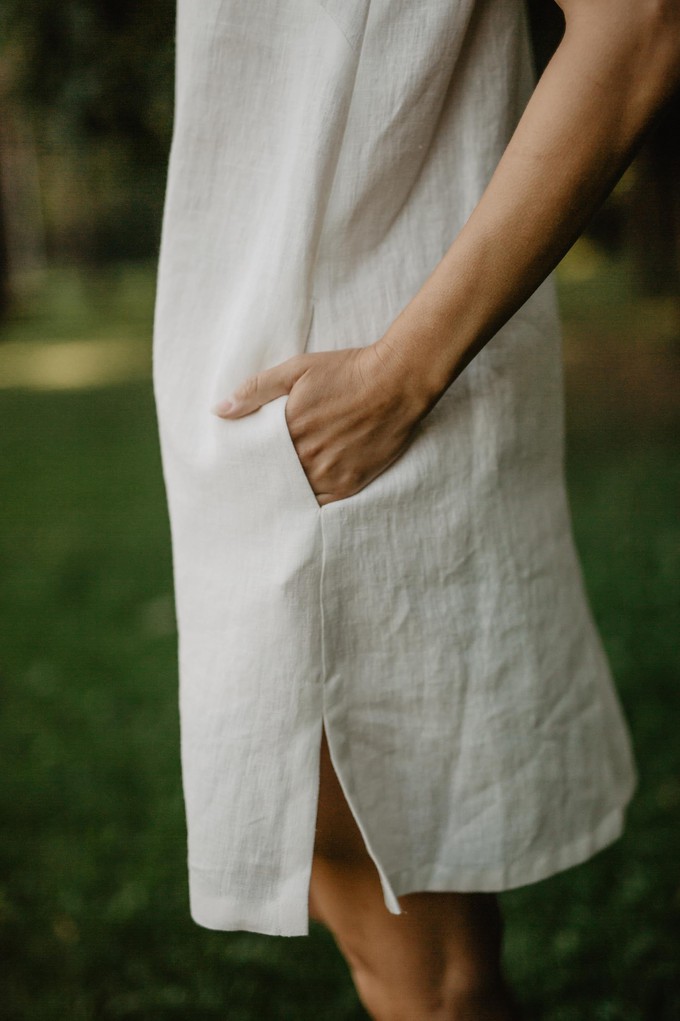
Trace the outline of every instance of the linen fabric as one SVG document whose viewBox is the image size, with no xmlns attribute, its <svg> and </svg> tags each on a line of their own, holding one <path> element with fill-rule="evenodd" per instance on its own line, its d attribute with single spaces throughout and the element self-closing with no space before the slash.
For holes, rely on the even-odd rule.
<svg viewBox="0 0 680 1021">
<path fill-rule="evenodd" d="M 417 891 L 499 891 L 534 882 L 585 860 L 620 836 L 637 779 L 631 740 L 587 598 L 573 536 L 564 482 L 561 338 L 552 277 L 547 280 L 474 359 L 420 424 L 409 449 L 358 494 L 319 507 L 287 428 L 285 394 L 242 419 L 220 420 L 210 410 L 248 376 L 299 353 L 368 345 L 379 339 L 435 267 L 478 202 L 535 84 L 524 6 L 507 0 L 178 0 L 174 120 L 159 260 L 154 328 L 154 388 L 171 530 L 179 646 L 181 746 L 191 915 L 203 927 L 293 936 L 309 933 L 308 897 L 317 804 L 321 729 L 324 723 L 334 767 L 378 872 L 388 910 L 400 913 L 399 895 Z"/>
</svg>

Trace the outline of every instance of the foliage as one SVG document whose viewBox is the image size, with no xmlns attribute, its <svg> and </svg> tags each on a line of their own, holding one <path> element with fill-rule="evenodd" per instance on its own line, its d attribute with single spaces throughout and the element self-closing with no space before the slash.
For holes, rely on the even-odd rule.
<svg viewBox="0 0 680 1021">
<path fill-rule="evenodd" d="M 2 0 L 0 20 L 0 111 L 19 142 L 16 158 L 25 161 L 24 175 L 39 170 L 40 210 L 32 208 L 27 212 L 46 234 L 46 256 L 99 260 L 123 255 L 136 257 L 154 254 L 157 250 L 173 114 L 174 38 L 174 0 L 74 0 L 60 5 L 47 0 Z M 21 191 L 22 182 L 10 165 L 5 171 L 7 193 Z"/>
<path fill-rule="evenodd" d="M 72 0 L 65 4 L 55 4 L 49 0 L 4 0 L 5 44 L 14 68 L 16 92 L 31 106 L 56 122 L 52 129 L 70 139 L 106 140 L 110 144 L 126 150 L 139 165 L 165 159 L 172 114 L 174 0 Z"/>
</svg>

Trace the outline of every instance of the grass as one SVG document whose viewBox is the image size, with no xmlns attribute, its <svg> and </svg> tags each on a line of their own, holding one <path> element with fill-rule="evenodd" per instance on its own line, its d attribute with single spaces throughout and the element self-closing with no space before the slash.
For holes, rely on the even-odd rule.
<svg viewBox="0 0 680 1021">
<path fill-rule="evenodd" d="M 169 538 L 151 388 L 135 359 L 130 378 L 51 387 L 8 385 L 0 393 L 0 562 L 2 731 L 0 949 L 4 963 L 3 1017 L 8 1021 L 227 1020 L 232 1021 L 348 1021 L 364 1017 L 333 939 L 316 924 L 307 940 L 201 930 L 188 918 L 184 824 L 178 756 L 175 642 Z M 567 317 L 568 477 L 576 533 L 591 600 L 632 730 L 641 779 L 623 838 L 588 862 L 537 884 L 503 894 L 507 967 L 529 1017 L 550 1021 L 676 1021 L 680 1013 L 680 976 L 675 939 L 680 903 L 676 847 L 680 799 L 677 617 L 680 539 L 677 511 L 680 470 L 674 445 L 678 415 L 664 395 L 677 366 L 672 344 L 653 341 L 670 333 L 667 305 L 658 305 L 656 332 L 645 317 L 643 353 L 623 267 L 597 264 L 585 249 L 564 270 L 562 292 Z M 57 271 L 5 326 L 4 342 L 23 345 L 38 364 L 48 346 L 74 340 L 97 344 L 121 337 L 148 349 L 153 282 L 152 267 L 125 267 L 92 280 L 70 271 Z M 611 338 L 611 315 L 628 302 L 627 332 Z M 636 381 L 619 368 L 633 360 Z"/>
</svg>

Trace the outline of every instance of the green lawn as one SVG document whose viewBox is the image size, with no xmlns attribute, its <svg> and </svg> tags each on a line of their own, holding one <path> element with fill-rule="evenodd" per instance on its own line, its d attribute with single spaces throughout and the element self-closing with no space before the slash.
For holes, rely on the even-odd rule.
<svg viewBox="0 0 680 1021">
<path fill-rule="evenodd" d="M 308 940 L 203 931 L 188 918 L 184 824 L 178 756 L 177 685 L 169 535 L 150 382 L 136 367 L 129 377 L 70 386 L 64 376 L 51 390 L 48 360 L 36 386 L 6 383 L 0 394 L 0 557 L 2 733 L 0 943 L 4 972 L 1 1015 L 9 1021 L 88 1021 L 92 1019 L 227 1019 L 231 1021 L 336 1021 L 363 1018 L 347 972 L 330 936 L 315 924 Z M 680 800 L 680 708 L 677 697 L 680 552 L 680 465 L 674 443 L 679 418 L 651 385 L 657 367 L 659 394 L 676 366 L 677 351 L 654 356 L 642 390 L 606 368 L 606 357 L 583 358 L 584 332 L 618 365 L 639 357 L 640 304 L 621 313 L 624 288 L 615 268 L 577 269 L 562 285 L 571 345 L 569 384 L 568 476 L 576 536 L 593 605 L 633 733 L 641 779 L 624 837 L 585 864 L 543 882 L 501 895 L 507 921 L 506 964 L 531 1021 L 676 1021 L 680 1014 L 680 969 L 674 937 L 680 911 L 677 841 Z M 4 328 L 5 343 L 26 345 L 26 358 L 40 367 L 49 346 L 69 341 L 138 343 L 148 353 L 154 268 L 128 267 L 87 284 L 74 272 L 57 274 Z M 644 343 L 655 353 L 654 338 L 668 331 L 667 309 Z M 614 351 L 606 327 L 615 311 L 623 325 Z"/>
</svg>

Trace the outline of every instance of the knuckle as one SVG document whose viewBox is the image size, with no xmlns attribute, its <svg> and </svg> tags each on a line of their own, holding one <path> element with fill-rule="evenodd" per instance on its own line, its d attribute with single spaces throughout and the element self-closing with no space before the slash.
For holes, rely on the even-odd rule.
<svg viewBox="0 0 680 1021">
<path fill-rule="evenodd" d="M 324 448 L 323 443 L 312 440 L 306 440 L 300 450 L 302 455 L 308 462 L 316 462 L 318 459 Z M 301 434 L 304 434 L 304 424 L 301 429 Z"/>
<path fill-rule="evenodd" d="M 254 375 L 245 380 L 237 389 L 233 395 L 240 400 L 244 400 L 255 396 L 258 391 L 260 383 L 259 375 Z"/>
<path fill-rule="evenodd" d="M 358 470 L 353 469 L 345 473 L 344 480 L 344 484 L 343 488 L 348 489 L 353 493 L 361 487 L 363 479 L 362 473 Z"/>
</svg>

